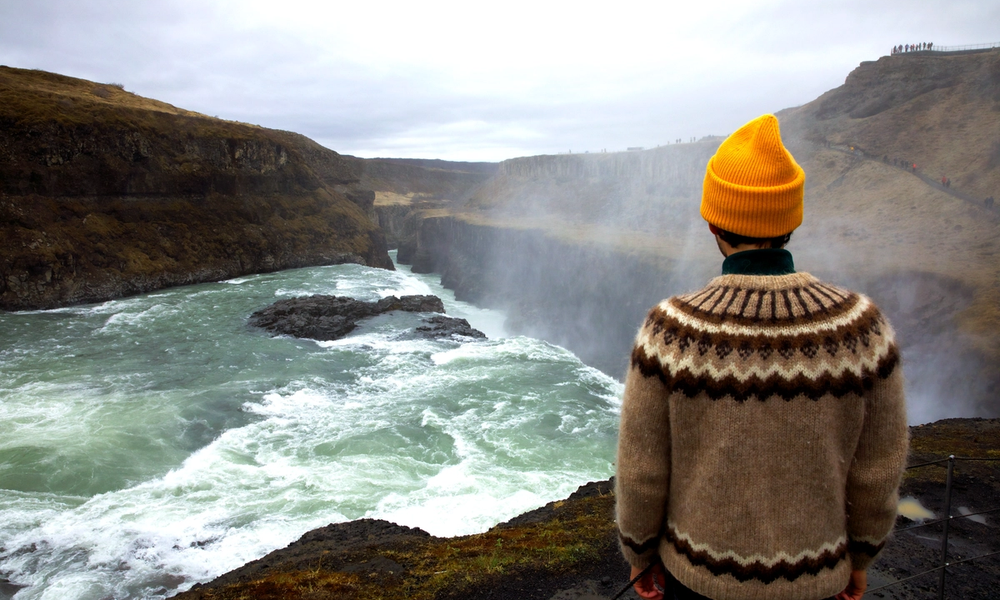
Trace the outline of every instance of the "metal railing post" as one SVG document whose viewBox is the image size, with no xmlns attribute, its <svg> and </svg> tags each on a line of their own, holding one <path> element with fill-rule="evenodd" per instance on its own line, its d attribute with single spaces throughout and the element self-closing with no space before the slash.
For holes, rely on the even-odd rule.
<svg viewBox="0 0 1000 600">
<path fill-rule="evenodd" d="M 960 460 L 973 461 L 1000 462 L 1000 458 L 982 457 L 957 457 L 951 454 L 948 458 L 935 460 L 907 466 L 906 470 L 940 464 L 947 462 L 948 466 L 945 495 L 945 504 L 944 517 L 901 528 L 895 528 L 894 532 L 901 532 L 933 525 L 940 523 L 944 526 L 942 537 L 942 550 L 941 565 L 913 575 L 873 588 L 869 588 L 866 592 L 872 592 L 895 586 L 911 580 L 917 579 L 935 572 L 940 572 L 938 600 L 944 600 L 945 595 L 946 567 L 965 563 L 988 557 L 1000 555 L 1000 551 L 989 552 L 980 555 L 948 562 L 947 549 L 950 520 L 955 519 L 963 519 L 982 514 L 992 513 L 1000 511 L 1000 507 L 993 508 L 956 517 L 951 515 L 952 486 L 955 463 Z"/>
<path fill-rule="evenodd" d="M 950 512 L 952 480 L 955 461 L 955 455 L 950 455 L 948 459 L 948 465 L 945 496 L 945 506 L 943 528 L 941 558 L 941 569 L 939 581 L 938 600 L 944 600 L 944 595 L 947 564 L 947 553 L 949 526 L 950 521 L 952 517 Z"/>
</svg>

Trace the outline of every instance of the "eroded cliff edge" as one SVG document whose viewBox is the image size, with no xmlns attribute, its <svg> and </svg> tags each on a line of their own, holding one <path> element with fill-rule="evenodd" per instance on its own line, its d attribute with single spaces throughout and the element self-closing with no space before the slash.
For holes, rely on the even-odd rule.
<svg viewBox="0 0 1000 600">
<path fill-rule="evenodd" d="M 391 269 L 384 235 L 371 218 L 375 194 L 361 186 L 362 161 L 326 149 L 301 135 L 213 118 L 126 92 L 123 88 L 39 71 L 0 67 L 0 310 L 40 309 L 110 299 L 170 286 L 218 280 L 247 274 L 314 265 L 353 262 Z"/>
</svg>

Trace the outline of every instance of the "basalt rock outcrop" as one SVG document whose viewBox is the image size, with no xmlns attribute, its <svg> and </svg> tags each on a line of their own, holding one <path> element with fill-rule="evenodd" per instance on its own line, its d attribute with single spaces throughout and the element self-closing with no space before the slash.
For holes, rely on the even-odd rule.
<svg viewBox="0 0 1000 600">
<path fill-rule="evenodd" d="M 472 338 L 485 339 L 486 335 L 480 331 L 472 327 L 466 319 L 457 318 L 438 315 L 427 318 L 424 325 L 419 326 L 415 328 L 415 332 L 423 337 L 436 338 L 452 337 L 455 336 Z"/>
<path fill-rule="evenodd" d="M 247 322 L 252 326 L 258 327 L 275 334 L 325 341 L 340 339 L 352 332 L 362 320 L 393 311 L 420 313 L 444 313 L 444 307 L 440 298 L 431 295 L 389 296 L 374 302 L 366 302 L 347 297 L 323 295 L 311 296 L 281 300 L 252 314 Z M 439 315 L 434 315 L 425 319 L 423 324 L 414 329 L 415 333 L 423 337 L 434 338 L 457 336 L 485 339 L 486 335 L 471 327 L 467 320 Z"/>
<path fill-rule="evenodd" d="M 372 219 L 375 194 L 360 185 L 362 161 L 337 154 L 300 135 L 209 117 L 126 92 L 118 85 L 107 85 L 44 72 L 0 67 L 0 310 L 34 309 L 105 300 L 174 285 L 195 283 L 294 267 L 351 262 L 392 269 L 383 234 Z"/>
</svg>

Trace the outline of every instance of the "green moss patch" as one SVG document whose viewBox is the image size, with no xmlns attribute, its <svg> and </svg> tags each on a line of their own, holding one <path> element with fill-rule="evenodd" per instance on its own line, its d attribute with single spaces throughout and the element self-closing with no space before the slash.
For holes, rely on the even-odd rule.
<svg viewBox="0 0 1000 600">
<path fill-rule="evenodd" d="M 271 599 L 314 599 L 329 598 L 385 600 L 404 598 L 416 600 L 463 597 L 517 578 L 547 579 L 571 576 L 616 550 L 612 495 L 608 495 L 552 503 L 545 508 L 549 516 L 537 522 L 512 526 L 498 526 L 482 534 L 450 538 L 422 538 L 343 552 L 328 550 L 315 558 L 313 567 L 290 569 L 277 565 L 274 570 L 225 587 L 194 590 L 177 597 L 226 600 L 246 598 Z M 336 570 L 325 565 L 340 564 Z"/>
</svg>

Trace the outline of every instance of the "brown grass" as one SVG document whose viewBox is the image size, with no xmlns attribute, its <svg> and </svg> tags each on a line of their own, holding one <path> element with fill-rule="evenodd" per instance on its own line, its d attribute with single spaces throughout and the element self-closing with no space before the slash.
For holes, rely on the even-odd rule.
<svg viewBox="0 0 1000 600">
<path fill-rule="evenodd" d="M 40 123 L 73 121 L 93 114 L 95 122 L 110 111 L 127 109 L 206 119 L 212 119 L 206 115 L 178 108 L 167 103 L 140 96 L 125 90 L 122 84 L 96 84 L 90 81 L 38 70 L 26 70 L 0 66 L 0 98 L 4 99 L 0 114 L 9 115 Z M 66 107 L 73 107 L 69 112 Z"/>
</svg>

